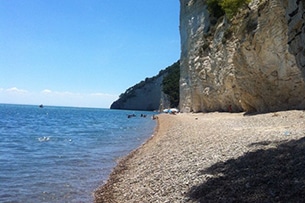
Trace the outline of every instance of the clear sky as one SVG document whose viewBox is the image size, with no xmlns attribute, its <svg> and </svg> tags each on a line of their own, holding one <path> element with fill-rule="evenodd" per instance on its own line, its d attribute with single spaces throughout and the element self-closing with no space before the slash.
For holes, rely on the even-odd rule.
<svg viewBox="0 0 305 203">
<path fill-rule="evenodd" d="M 112 102 L 124 91 L 147 77 L 155 76 L 160 71 L 178 60 L 180 56 L 179 13 L 179 0 L 0 0 L 0 103 L 70 106 L 109 108 Z"/>
</svg>

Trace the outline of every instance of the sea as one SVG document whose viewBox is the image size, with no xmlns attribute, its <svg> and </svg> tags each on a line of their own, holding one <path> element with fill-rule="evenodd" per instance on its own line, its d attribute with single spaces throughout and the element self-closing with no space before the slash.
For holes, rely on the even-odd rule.
<svg viewBox="0 0 305 203">
<path fill-rule="evenodd" d="M 0 202 L 4 203 L 13 202 L 27 203 L 48 202 L 56 203 L 71 202 L 94 202 L 93 192 L 100 186 L 104 184 L 112 170 L 116 165 L 118 160 L 137 148 L 153 135 L 156 125 L 156 121 L 151 119 L 155 112 L 102 109 L 96 108 L 82 108 L 46 106 L 42 107 L 31 105 L 0 104 Z M 129 118 L 127 116 L 135 114 Z"/>
</svg>

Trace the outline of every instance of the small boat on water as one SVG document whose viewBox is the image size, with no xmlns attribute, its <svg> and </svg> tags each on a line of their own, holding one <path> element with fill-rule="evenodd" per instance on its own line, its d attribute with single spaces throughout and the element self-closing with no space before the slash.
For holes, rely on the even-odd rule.
<svg viewBox="0 0 305 203">
<path fill-rule="evenodd" d="M 40 104 L 39 107 L 42 108 L 44 107 L 43 104 Z"/>
</svg>

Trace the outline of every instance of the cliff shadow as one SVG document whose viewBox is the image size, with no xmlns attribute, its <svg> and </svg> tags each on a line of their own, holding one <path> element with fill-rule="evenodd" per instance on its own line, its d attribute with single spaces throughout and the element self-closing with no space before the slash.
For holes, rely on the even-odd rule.
<svg viewBox="0 0 305 203">
<path fill-rule="evenodd" d="M 258 145 L 265 145 L 274 144 L 278 147 L 265 150 L 260 149 L 256 151 L 247 153 L 239 158 L 217 163 L 208 168 L 201 171 L 199 175 L 213 175 L 207 181 L 199 185 L 193 186 L 187 195 L 191 199 L 198 202 L 303 202 L 305 199 L 305 138 L 286 142 L 273 143 L 268 141 L 250 144 L 249 147 L 254 147 Z"/>
</svg>

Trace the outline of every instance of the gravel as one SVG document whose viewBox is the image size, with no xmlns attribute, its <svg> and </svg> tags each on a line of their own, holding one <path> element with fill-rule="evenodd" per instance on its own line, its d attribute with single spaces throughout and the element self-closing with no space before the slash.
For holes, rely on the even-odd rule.
<svg viewBox="0 0 305 203">
<path fill-rule="evenodd" d="M 111 174 L 107 183 L 96 190 L 94 194 L 96 203 L 105 202 L 183 202 L 302 202 L 305 196 L 305 112 L 296 110 L 254 115 L 245 115 L 241 113 L 206 113 L 170 115 L 166 114 L 159 115 L 158 126 L 153 136 L 139 148 L 121 160 Z"/>
</svg>

